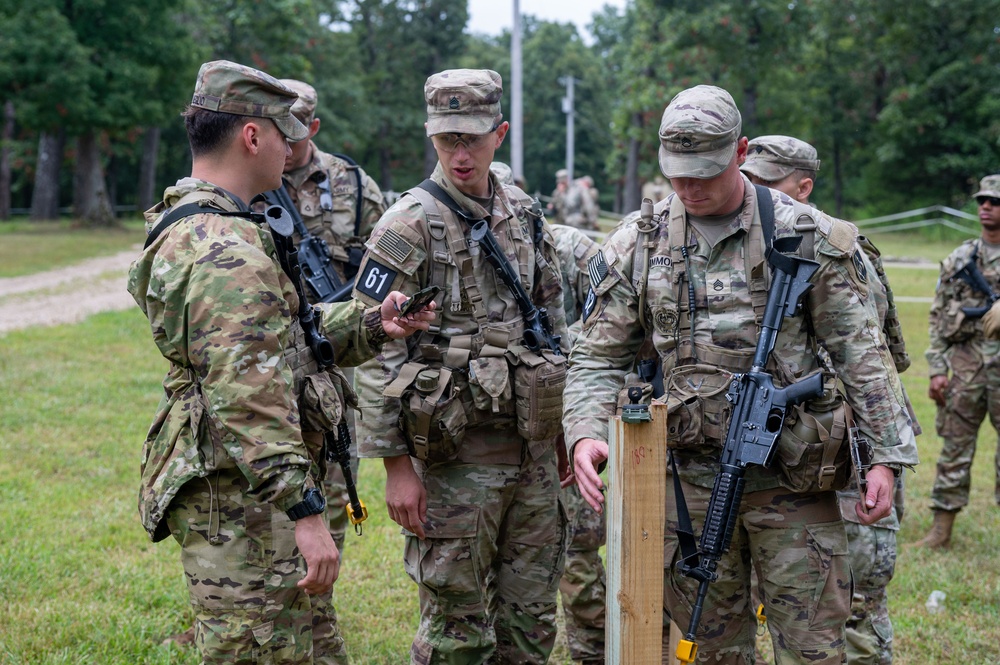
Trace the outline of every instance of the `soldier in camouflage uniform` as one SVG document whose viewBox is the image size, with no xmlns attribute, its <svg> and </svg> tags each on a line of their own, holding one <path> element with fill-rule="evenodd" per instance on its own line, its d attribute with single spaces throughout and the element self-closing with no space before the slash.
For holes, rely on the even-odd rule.
<svg viewBox="0 0 1000 665">
<path fill-rule="evenodd" d="M 322 517 L 325 501 L 317 486 L 324 472 L 323 433 L 337 424 L 352 390 L 335 367 L 322 373 L 304 340 L 296 289 L 282 268 L 273 234 L 247 207 L 252 197 L 278 186 L 289 140 L 302 140 L 307 130 L 289 111 L 297 95 L 265 73 L 227 61 L 204 63 L 185 117 L 192 153 L 192 174 L 166 190 L 163 201 L 147 212 L 147 247 L 130 269 L 128 289 L 149 320 L 155 344 L 170 364 L 164 383 L 164 393 L 143 448 L 139 509 L 141 520 L 154 543 L 172 535 L 181 547 L 181 557 L 196 618 L 196 640 L 205 663 L 339 663 L 343 645 L 332 607 L 314 599 L 330 589 L 339 572 L 339 555 Z M 337 361 L 350 366 L 371 358 L 389 336 L 400 337 L 427 326 L 431 312 L 411 323 L 393 316 L 405 296 L 396 292 L 371 309 L 356 301 L 318 307 L 315 318 L 320 331 L 331 338 Z"/>
<path fill-rule="evenodd" d="M 312 140 L 320 128 L 320 118 L 316 116 L 317 94 L 313 86 L 294 79 L 280 79 L 282 83 L 297 93 L 298 98 L 290 111 L 309 129 L 307 138 L 291 144 L 291 157 L 286 160 L 283 178 L 288 194 L 298 209 L 305 225 L 313 235 L 323 239 L 330 251 L 334 267 L 342 282 L 354 281 L 364 248 L 364 242 L 385 210 L 382 194 L 378 186 L 366 172 L 347 158 L 320 151 Z M 343 473 L 339 465 L 332 465 L 324 482 L 324 489 L 327 499 L 327 515 L 332 536 L 342 554 L 349 519 L 347 511 L 348 497 Z M 347 417 L 352 439 L 351 454 L 356 479 L 356 449 L 353 410 L 348 410 Z M 346 370 L 345 374 L 353 384 L 353 370 Z M 296 232 L 296 244 L 301 240 Z"/>
<path fill-rule="evenodd" d="M 586 665 L 604 664 L 606 605 L 606 576 L 599 549 L 605 542 L 605 515 L 589 509 L 572 477 L 563 482 L 562 497 L 569 517 L 569 531 L 565 556 L 565 567 L 560 586 L 569 649 L 572 658 Z M 600 246 L 580 230 L 570 226 L 554 224 L 552 228 L 563 277 L 564 309 L 566 313 L 570 336 L 574 337 L 580 330 L 579 318 L 591 286 L 587 265 Z"/>
<path fill-rule="evenodd" d="M 360 300 L 375 303 L 390 286 L 411 293 L 429 285 L 443 287 L 437 298 L 443 315 L 440 325 L 406 343 L 388 343 L 376 360 L 357 370 L 357 384 L 363 416 L 358 425 L 360 456 L 382 458 L 386 471 L 386 502 L 390 516 L 405 529 L 405 570 L 419 587 L 421 619 L 411 648 L 410 663 L 545 663 L 556 639 L 556 593 L 562 569 L 565 517 L 560 503 L 556 447 L 566 358 L 527 350 L 524 338 L 525 321 L 508 287 L 488 262 L 480 244 L 469 238 L 471 223 L 487 224 L 535 305 L 546 308 L 556 333 L 565 335 L 561 278 L 548 226 L 531 214 L 532 200 L 519 189 L 501 184 L 488 168 L 509 127 L 501 115 L 502 82 L 498 73 L 488 70 L 450 70 L 429 76 L 424 89 L 428 115 L 425 127 L 440 160 L 429 180 L 405 193 L 383 216 L 369 240 L 354 292 Z"/>
<path fill-rule="evenodd" d="M 767 196 L 773 208 L 774 238 L 796 235 L 796 227 L 815 226 L 810 252 L 819 265 L 803 307 L 807 315 L 784 320 L 768 368 L 780 386 L 817 372 L 836 373 L 846 393 L 839 396 L 835 380 L 825 379 L 823 397 L 789 409 L 771 468 L 752 466 L 746 471 L 745 489 L 730 549 L 719 562 L 717 579 L 709 587 L 698 632 L 698 663 L 753 663 L 754 633 L 749 603 L 750 565 L 757 571 L 777 661 L 785 663 L 840 664 L 844 657 L 844 629 L 851 603 L 847 540 L 834 489 L 846 486 L 849 467 L 845 438 L 848 403 L 860 430 L 875 445 L 866 496 L 855 508 L 864 524 L 873 524 L 891 511 L 894 474 L 917 463 L 915 442 L 898 375 L 885 341 L 871 293 L 875 271 L 857 242 L 857 228 L 807 207 L 774 190 L 757 189 L 737 170 L 748 150 L 739 112 L 727 91 L 711 86 L 699 86 L 680 92 L 665 109 L 660 128 L 660 166 L 676 192 L 654 207 L 651 218 L 633 213 L 589 264 L 594 287 L 585 307 L 582 332 L 573 350 L 565 397 L 566 440 L 582 496 L 597 510 L 604 500 L 597 468 L 608 457 L 607 430 L 623 381 L 647 335 L 651 336 L 665 375 L 666 402 L 672 411 L 669 443 L 695 530 L 703 524 L 731 411 L 724 395 L 735 374 L 749 370 L 769 284 L 758 198 Z M 698 582 L 678 571 L 677 506 L 673 491 L 667 491 L 663 609 L 683 629 L 689 622 Z M 826 354 L 815 352 L 813 342 L 824 347 Z M 822 367 L 825 354 L 833 367 Z"/>
<path fill-rule="evenodd" d="M 944 443 L 938 460 L 931 498 L 934 521 L 931 531 L 917 545 L 934 548 L 949 547 L 955 515 L 968 504 L 971 481 L 971 469 L 979 427 L 987 414 L 994 429 L 1000 431 L 1000 340 L 984 336 L 982 319 L 964 312 L 963 308 L 976 308 L 990 305 L 991 298 L 959 278 L 957 273 L 971 263 L 978 269 L 994 293 L 1000 292 L 1000 175 L 990 175 L 983 178 L 975 195 L 982 232 L 980 237 L 963 243 L 941 263 L 940 276 L 930 314 L 930 345 L 926 352 L 930 376 L 929 394 L 938 406 L 936 428 Z M 1000 505 L 1000 445 L 994 462 L 996 472 L 995 499 Z"/>
<path fill-rule="evenodd" d="M 551 195 L 550 200 L 546 208 L 546 217 L 553 223 L 566 224 L 565 211 L 566 197 L 570 187 L 568 171 L 565 169 L 560 169 L 555 173 L 556 181 L 556 186 Z"/>
<path fill-rule="evenodd" d="M 890 665 L 892 661 L 893 629 L 888 610 L 887 587 L 894 574 L 897 551 L 897 534 L 903 514 L 904 496 L 902 475 L 897 480 L 894 495 L 894 510 L 876 523 L 869 525 L 862 524 L 854 509 L 860 497 L 857 484 L 852 475 L 849 486 L 837 492 L 840 509 L 848 535 L 849 553 L 854 584 L 850 618 L 846 625 L 848 665 Z M 754 183 L 773 188 L 804 204 L 809 204 L 809 199 L 820 165 L 816 149 L 808 143 L 790 136 L 772 135 L 753 138 L 748 145 L 748 157 L 740 169 Z M 901 333 L 895 307 L 878 251 L 871 242 L 862 245 L 880 278 L 879 282 L 872 280 L 872 293 L 897 371 L 901 374 L 909 367 L 910 362 Z M 919 435 L 921 430 L 904 389 L 907 408 L 913 420 L 914 435 Z"/>
</svg>

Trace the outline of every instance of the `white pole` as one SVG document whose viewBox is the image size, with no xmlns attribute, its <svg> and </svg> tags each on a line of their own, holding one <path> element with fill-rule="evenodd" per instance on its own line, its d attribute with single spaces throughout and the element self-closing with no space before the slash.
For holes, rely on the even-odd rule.
<svg viewBox="0 0 1000 665">
<path fill-rule="evenodd" d="M 572 181 L 574 177 L 574 114 L 574 76 L 566 76 L 561 79 L 566 86 L 566 97 L 563 98 L 563 112 L 567 115 L 566 128 L 566 168 L 569 180 Z"/>
<path fill-rule="evenodd" d="M 511 109 L 511 167 L 514 179 L 524 178 L 523 165 L 523 119 L 522 96 L 522 60 L 521 27 L 519 4 L 519 0 L 513 0 L 513 23 L 511 53 L 512 72 Z"/>
</svg>

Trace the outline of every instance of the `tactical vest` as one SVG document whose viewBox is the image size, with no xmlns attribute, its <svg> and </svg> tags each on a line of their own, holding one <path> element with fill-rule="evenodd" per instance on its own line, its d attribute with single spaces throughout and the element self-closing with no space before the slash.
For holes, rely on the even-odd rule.
<svg viewBox="0 0 1000 665">
<path fill-rule="evenodd" d="M 673 340 L 672 350 L 665 355 L 660 352 L 668 410 L 668 444 L 700 456 L 714 457 L 721 448 L 728 429 L 732 406 L 724 397 L 735 375 L 750 370 L 755 348 L 729 349 L 698 338 L 692 328 L 694 287 L 689 279 L 690 261 L 687 248 L 697 244 L 692 238 L 683 204 L 676 195 L 654 205 L 652 219 L 637 221 L 639 234 L 633 254 L 632 283 L 639 295 L 640 320 L 648 335 L 659 335 Z M 824 372 L 824 396 L 789 410 L 776 456 L 778 476 L 781 484 L 795 491 L 823 491 L 844 486 L 847 481 L 846 415 L 833 368 L 824 350 L 816 343 L 807 311 L 802 316 L 783 320 L 783 331 L 797 324 L 806 330 L 815 362 L 814 371 Z M 741 246 L 746 288 L 739 284 L 731 291 L 748 294 L 746 305 L 752 308 L 759 337 L 771 276 L 764 254 L 765 242 L 758 197 L 770 194 L 766 187 L 754 190 L 754 216 Z M 767 369 L 774 376 L 776 385 L 787 385 L 799 379 L 777 353 L 771 355 Z M 803 211 L 794 222 L 794 230 L 815 229 L 815 219 Z M 650 267 L 657 266 L 656 283 L 650 282 Z"/>
<path fill-rule="evenodd" d="M 443 321 L 426 333 L 418 333 L 410 346 L 409 360 L 383 392 L 384 397 L 401 399 L 401 425 L 415 457 L 430 462 L 456 459 L 467 462 L 519 464 L 522 456 L 520 441 L 508 440 L 511 445 L 492 443 L 487 447 L 463 443 L 468 430 L 510 429 L 516 426 L 532 458 L 538 458 L 552 443 L 551 439 L 558 434 L 562 408 L 561 394 L 565 376 L 565 357 L 533 353 L 522 345 L 523 319 L 518 315 L 506 321 L 492 320 L 474 271 L 474 256 L 478 258 L 479 246 L 470 246 L 466 233 L 467 223 L 419 186 L 404 193 L 418 200 L 427 219 L 423 230 L 429 264 L 427 283 L 443 286 L 450 307 L 441 314 Z M 514 200 L 516 217 L 509 225 L 509 239 L 514 245 L 522 285 L 532 285 L 532 271 L 551 269 L 540 251 L 535 251 L 526 221 L 527 210 Z M 478 333 L 444 336 L 440 332 L 448 317 L 461 316 L 464 311 L 477 322 Z"/>
</svg>

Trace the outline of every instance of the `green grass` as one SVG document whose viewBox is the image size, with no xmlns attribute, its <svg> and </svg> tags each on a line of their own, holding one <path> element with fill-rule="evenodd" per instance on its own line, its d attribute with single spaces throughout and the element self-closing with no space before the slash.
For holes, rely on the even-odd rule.
<svg viewBox="0 0 1000 665">
<path fill-rule="evenodd" d="M 160 646 L 161 639 L 190 625 L 191 617 L 176 545 L 170 540 L 151 545 L 137 520 L 136 499 L 140 446 L 157 401 L 165 363 L 151 344 L 146 320 L 137 310 L 93 316 L 81 324 L 14 332 L 0 337 L 0 514 L 0 664 L 192 664 L 200 661 L 194 651 Z M 957 517 L 953 548 L 945 553 L 906 549 L 905 544 L 919 539 L 930 526 L 929 496 L 939 442 L 933 432 L 934 408 L 926 395 L 927 302 L 898 304 L 914 365 L 903 377 L 925 432 L 918 440 L 922 461 L 916 474 L 907 474 L 907 511 L 899 538 L 902 545 L 895 578 L 889 589 L 891 611 L 896 631 L 896 662 L 905 665 L 932 665 L 957 662 L 981 665 L 1000 663 L 996 627 L 1000 621 L 1000 579 L 995 554 L 1000 550 L 1000 511 L 993 501 L 995 438 L 990 427 L 983 428 L 973 475 L 971 507 Z M 336 602 L 353 662 L 359 665 L 393 665 L 406 662 L 409 644 L 417 624 L 416 590 L 402 568 L 402 538 L 384 509 L 384 473 L 379 463 L 363 460 L 358 485 L 371 514 L 362 537 L 348 536 L 342 575 L 335 588 Z M 897 294 L 930 296 L 937 271 L 888 267 Z M 947 593 L 945 614 L 928 615 L 923 603 L 934 588 Z M 24 254 L 41 253 L 49 234 L 28 234 Z M 558 665 L 570 663 L 562 651 L 550 661 Z"/>
<path fill-rule="evenodd" d="M 142 220 L 127 220 L 119 227 L 104 229 L 90 229 L 78 226 L 67 220 L 48 222 L 30 222 L 24 221 L 0 222 L 0 278 L 19 276 L 69 265 L 91 257 L 111 255 L 142 243 L 145 237 Z"/>
</svg>

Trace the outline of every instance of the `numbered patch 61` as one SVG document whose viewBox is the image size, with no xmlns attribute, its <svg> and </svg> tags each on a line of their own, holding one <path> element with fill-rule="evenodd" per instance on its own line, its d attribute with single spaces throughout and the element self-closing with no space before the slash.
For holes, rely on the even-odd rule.
<svg viewBox="0 0 1000 665">
<path fill-rule="evenodd" d="M 376 260 L 369 258 L 364 268 L 359 274 L 355 286 L 357 290 L 380 302 L 384 300 L 391 289 L 397 275 L 397 271 L 382 264 Z"/>
</svg>

